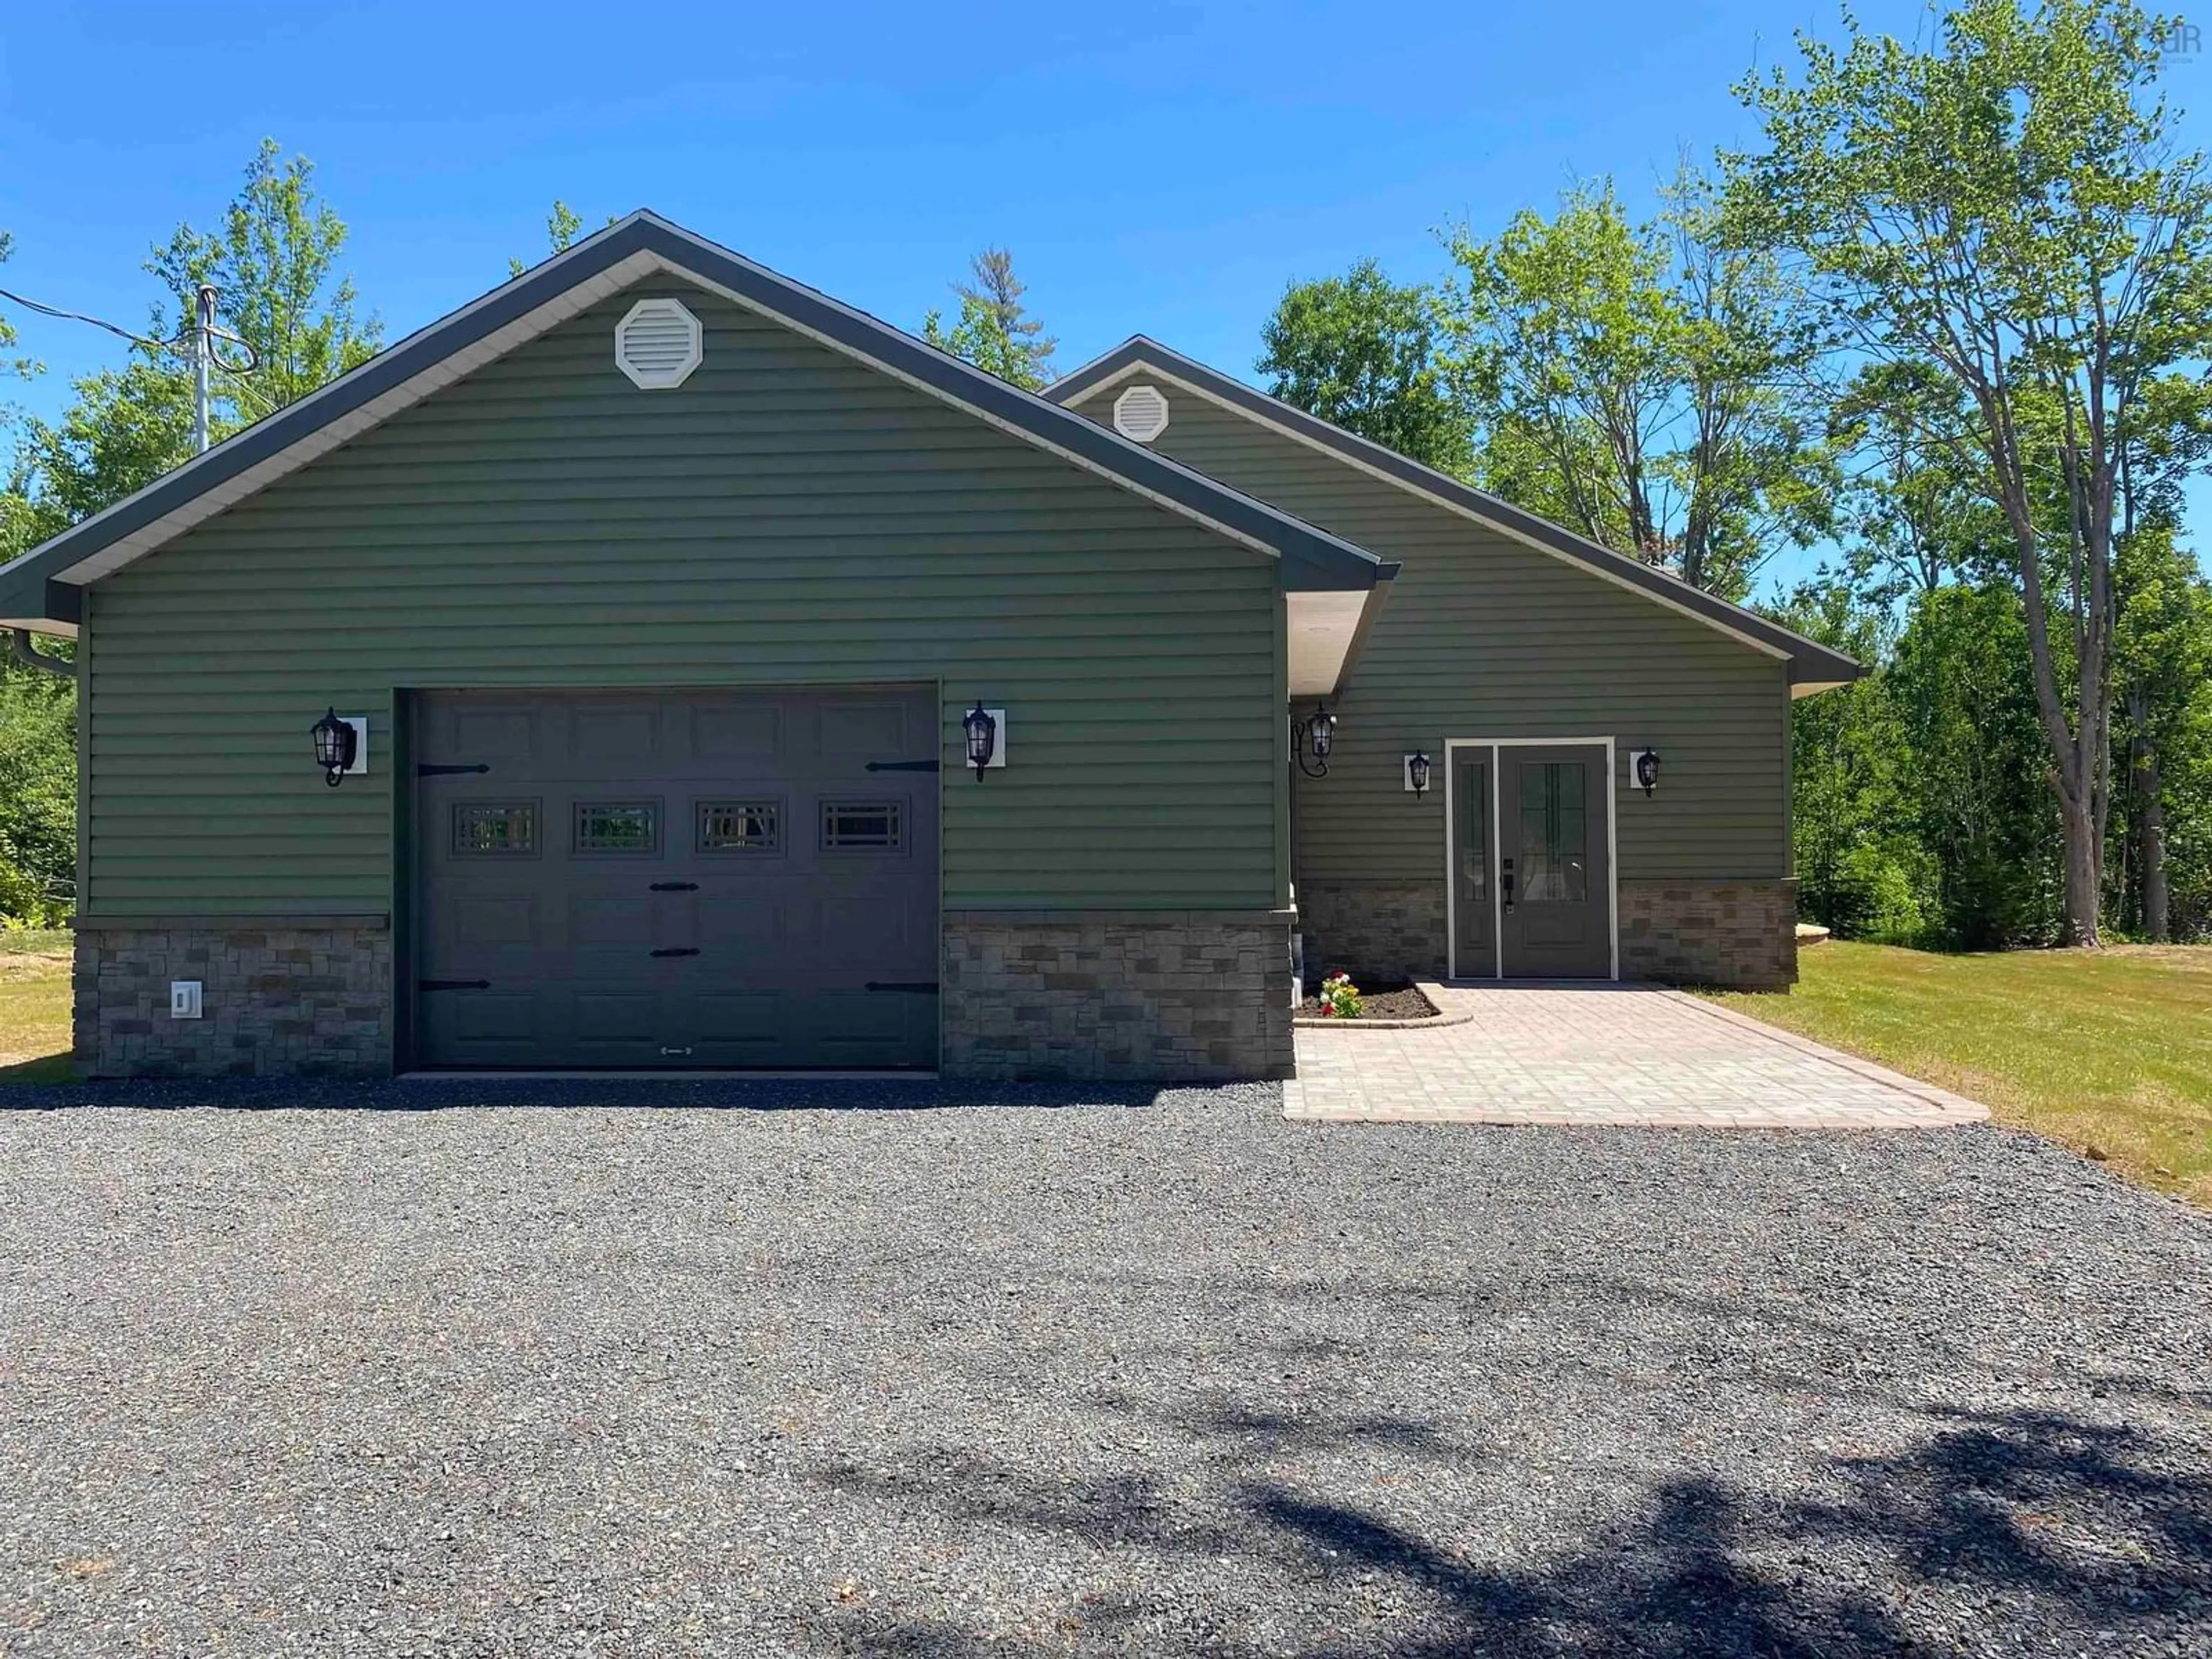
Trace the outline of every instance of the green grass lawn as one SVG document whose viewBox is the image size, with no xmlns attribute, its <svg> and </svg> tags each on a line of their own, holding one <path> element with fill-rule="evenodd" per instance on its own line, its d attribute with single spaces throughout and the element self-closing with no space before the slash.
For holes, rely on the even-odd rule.
<svg viewBox="0 0 2212 1659">
<path fill-rule="evenodd" d="M 1716 994 L 1715 1001 L 1985 1103 L 1996 1117 L 2081 1150 L 2094 1147 L 2128 1176 L 2212 1206 L 2212 947 L 2118 947 L 2103 951 L 1949 955 L 1832 940 L 1802 951 L 1800 984 L 1786 994 Z"/>
<path fill-rule="evenodd" d="M 0 1081 L 49 1082 L 66 1080 L 73 1074 L 70 1061 L 70 935 L 67 931 L 46 932 L 0 931 Z"/>
</svg>

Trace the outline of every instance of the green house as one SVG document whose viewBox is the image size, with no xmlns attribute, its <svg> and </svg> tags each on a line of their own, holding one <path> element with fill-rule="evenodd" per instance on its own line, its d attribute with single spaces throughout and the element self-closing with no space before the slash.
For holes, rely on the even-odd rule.
<svg viewBox="0 0 2212 1659">
<path fill-rule="evenodd" d="M 1789 700 L 1856 675 L 1850 660 L 1301 413 L 1140 337 L 1036 397 L 646 212 L 546 262 L 0 570 L 0 626 L 76 637 L 81 693 L 77 1054 L 95 1076 L 494 1068 L 909 1067 L 972 1077 L 1243 1078 L 1290 1071 L 1293 960 L 1374 974 L 1676 979 L 1771 986 L 1795 974 L 1787 782 Z"/>
</svg>

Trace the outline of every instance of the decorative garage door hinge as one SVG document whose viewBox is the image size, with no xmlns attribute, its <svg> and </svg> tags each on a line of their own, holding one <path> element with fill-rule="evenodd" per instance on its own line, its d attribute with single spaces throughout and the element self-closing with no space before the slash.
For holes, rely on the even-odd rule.
<svg viewBox="0 0 2212 1659">
<path fill-rule="evenodd" d="M 941 769 L 940 760 L 935 758 L 922 760 L 872 762 L 866 763 L 865 769 L 871 773 L 891 771 L 938 773 Z"/>
<path fill-rule="evenodd" d="M 491 981 L 483 979 L 461 980 L 424 979 L 418 981 L 417 990 L 422 992 L 431 992 L 457 990 L 478 990 L 489 988 Z"/>
<path fill-rule="evenodd" d="M 940 988 L 938 981 L 867 981 L 863 988 L 869 992 L 883 992 L 937 994 Z"/>
<path fill-rule="evenodd" d="M 670 947 L 656 949 L 651 952 L 653 957 L 663 958 L 696 957 L 701 953 L 697 947 Z"/>
<path fill-rule="evenodd" d="M 487 774 L 491 769 L 488 763 L 450 764 L 419 763 L 416 769 L 417 777 L 466 774 Z"/>
</svg>

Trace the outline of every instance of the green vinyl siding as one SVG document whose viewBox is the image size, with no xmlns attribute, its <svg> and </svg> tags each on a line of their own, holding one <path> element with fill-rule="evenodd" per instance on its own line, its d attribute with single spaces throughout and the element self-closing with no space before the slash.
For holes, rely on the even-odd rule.
<svg viewBox="0 0 2212 1659">
<path fill-rule="evenodd" d="M 1620 878 L 1772 878 L 1789 874 L 1787 665 L 1705 624 L 1171 384 L 1170 423 L 1154 447 L 1224 483 L 1404 564 L 1342 696 L 1328 777 L 1293 780 L 1299 877 L 1343 883 L 1443 879 L 1443 790 L 1416 801 L 1402 789 L 1401 755 L 1419 749 L 1433 757 L 1440 780 L 1447 738 L 1614 737 Z M 1661 751 L 1663 781 L 1650 799 L 1628 787 L 1628 755 L 1641 746 Z M 1106 421 L 1120 381 L 1073 405 Z"/>
<path fill-rule="evenodd" d="M 325 914 L 393 909 L 394 719 L 404 689 L 935 683 L 942 687 L 944 903 L 950 908 L 1264 908 L 1279 904 L 1279 588 L 1276 562 L 718 297 L 664 280 L 606 300 L 99 582 L 89 592 L 84 908 L 107 915 Z M 705 362 L 678 390 L 637 390 L 612 362 L 612 327 L 636 297 L 674 293 L 704 324 Z M 330 706 L 371 718 L 370 774 L 327 789 L 313 765 L 307 727 Z M 1008 709 L 1007 765 L 981 785 L 960 768 L 959 714 L 978 698 Z"/>
</svg>

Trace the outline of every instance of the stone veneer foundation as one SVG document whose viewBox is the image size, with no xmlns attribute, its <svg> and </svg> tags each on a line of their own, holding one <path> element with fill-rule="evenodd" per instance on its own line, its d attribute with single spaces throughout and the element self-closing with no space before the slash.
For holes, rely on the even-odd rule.
<svg viewBox="0 0 2212 1659">
<path fill-rule="evenodd" d="M 388 1075 L 392 1066 L 391 934 L 380 920 L 285 918 L 264 924 L 234 920 L 166 920 L 138 924 L 84 920 L 78 924 L 74 954 L 74 1048 L 79 1066 L 93 1077 L 185 1076 Z M 203 986 L 203 1017 L 198 1020 L 171 1018 L 168 989 L 172 980 L 198 980 Z"/>
<path fill-rule="evenodd" d="M 947 1076 L 1001 1079 L 1210 1081 L 1283 1078 L 1292 1073 L 1289 912 L 1033 912 L 951 911 L 944 917 L 942 1071 Z"/>
<path fill-rule="evenodd" d="M 1619 889 L 1620 971 L 1626 979 L 1754 990 L 1784 989 L 1797 979 L 1796 935 L 1796 882 L 1788 878 L 1763 881 L 1622 881 Z"/>
<path fill-rule="evenodd" d="M 1236 1080 L 1288 1076 L 1292 1069 L 1289 912 L 951 913 L 945 918 L 943 1073 L 953 1077 L 1164 1081 Z M 388 1075 L 393 1064 L 392 940 L 384 924 L 341 919 L 258 923 L 204 919 L 129 923 L 81 922 L 75 954 L 75 1045 L 78 1064 L 93 1077 L 181 1076 Z M 204 1016 L 195 1021 L 169 1017 L 169 982 L 200 981 Z"/>
<path fill-rule="evenodd" d="M 1716 882 L 1686 879 L 1620 882 L 1618 890 L 1620 971 L 1623 979 L 1754 989 L 1780 989 L 1796 981 L 1794 880 Z M 1344 968 L 1356 976 L 1445 976 L 1446 915 L 1442 883 L 1300 883 L 1297 893 L 1309 981 L 1324 972 Z"/>
<path fill-rule="evenodd" d="M 1304 937 L 1304 963 L 1310 985 L 1325 973 L 1341 969 L 1368 976 L 1443 978 L 1447 974 L 1445 894 L 1440 880 L 1423 882 L 1300 882 L 1297 890 L 1300 930 Z"/>
</svg>

